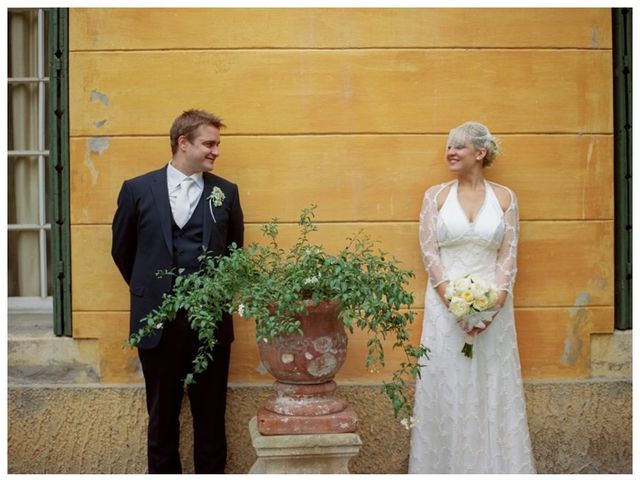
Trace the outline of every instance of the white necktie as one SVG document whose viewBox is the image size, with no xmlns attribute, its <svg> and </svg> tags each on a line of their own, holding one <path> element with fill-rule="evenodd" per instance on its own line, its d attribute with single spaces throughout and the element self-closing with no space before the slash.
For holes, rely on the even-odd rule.
<svg viewBox="0 0 640 480">
<path fill-rule="evenodd" d="M 191 204 L 189 196 L 189 192 L 194 184 L 194 180 L 190 177 L 185 177 L 180 184 L 180 190 L 177 196 L 174 211 L 174 219 L 179 228 L 182 228 L 187 222 L 189 218 Z"/>
</svg>

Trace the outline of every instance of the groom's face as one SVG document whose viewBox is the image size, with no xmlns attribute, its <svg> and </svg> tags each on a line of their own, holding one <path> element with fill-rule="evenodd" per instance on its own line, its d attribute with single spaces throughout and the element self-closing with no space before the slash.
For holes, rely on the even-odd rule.
<svg viewBox="0 0 640 480">
<path fill-rule="evenodd" d="M 207 172 L 213 169 L 214 163 L 219 154 L 220 136 L 219 129 L 213 126 L 207 125 L 203 125 L 198 128 L 192 141 L 187 140 L 181 141 L 181 146 L 184 150 L 185 167 L 192 172 Z"/>
</svg>

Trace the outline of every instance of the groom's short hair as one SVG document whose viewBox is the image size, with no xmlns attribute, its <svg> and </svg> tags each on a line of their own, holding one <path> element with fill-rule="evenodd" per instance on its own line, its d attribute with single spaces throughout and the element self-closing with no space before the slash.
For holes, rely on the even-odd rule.
<svg viewBox="0 0 640 480">
<path fill-rule="evenodd" d="M 205 125 L 213 126 L 218 129 L 225 127 L 221 118 L 208 112 L 203 110 L 191 109 L 184 112 L 175 119 L 170 130 L 170 138 L 172 154 L 175 154 L 178 148 L 178 140 L 180 136 L 185 136 L 189 142 L 192 142 L 195 136 L 195 133 L 200 126 Z"/>
</svg>

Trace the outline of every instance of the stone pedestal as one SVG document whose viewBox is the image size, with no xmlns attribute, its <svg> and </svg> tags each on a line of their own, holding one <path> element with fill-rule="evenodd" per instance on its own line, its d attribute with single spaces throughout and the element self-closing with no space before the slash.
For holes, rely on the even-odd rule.
<svg viewBox="0 0 640 480">
<path fill-rule="evenodd" d="M 333 395 L 336 389 L 335 381 L 330 381 L 319 384 L 305 384 L 297 385 L 284 383 L 276 381 L 274 386 L 276 394 L 265 401 L 257 413 L 257 426 L 260 434 L 268 435 L 351 433 L 355 432 L 357 428 L 357 414 L 345 401 Z"/>
<path fill-rule="evenodd" d="M 258 431 L 257 420 L 254 416 L 249 423 L 249 428 L 253 446 L 258 457 L 251 469 L 249 474 L 277 474 L 281 473 L 302 474 L 321 474 L 348 473 L 348 461 L 359 452 L 362 441 L 357 433 L 340 433 L 297 435 L 263 435 Z"/>
</svg>

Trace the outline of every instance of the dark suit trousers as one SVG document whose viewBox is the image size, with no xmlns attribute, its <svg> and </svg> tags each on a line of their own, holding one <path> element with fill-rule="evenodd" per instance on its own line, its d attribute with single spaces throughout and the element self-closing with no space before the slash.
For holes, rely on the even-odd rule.
<svg viewBox="0 0 640 480">
<path fill-rule="evenodd" d="M 148 438 L 148 459 L 149 473 L 181 473 L 182 469 L 179 454 L 179 417 L 184 390 L 182 381 L 188 373 L 192 372 L 192 362 L 199 345 L 196 334 L 189 326 L 184 312 L 179 312 L 175 319 L 165 324 L 160 343 L 156 348 L 138 350 L 145 380 L 147 407 L 149 415 Z M 227 449 L 225 430 L 225 414 L 230 345 L 217 344 L 213 351 L 213 360 L 206 371 L 194 377 L 195 383 L 187 388 L 193 421 L 194 439 L 194 461 L 196 473 L 224 473 Z"/>
</svg>

